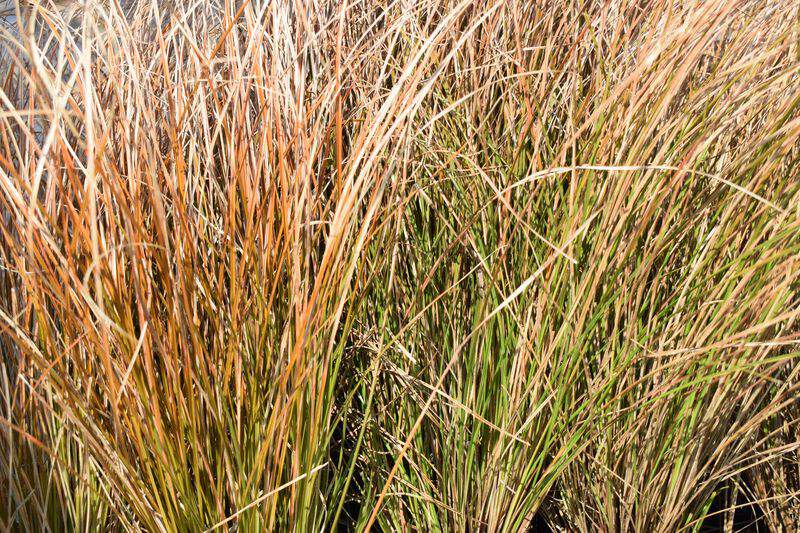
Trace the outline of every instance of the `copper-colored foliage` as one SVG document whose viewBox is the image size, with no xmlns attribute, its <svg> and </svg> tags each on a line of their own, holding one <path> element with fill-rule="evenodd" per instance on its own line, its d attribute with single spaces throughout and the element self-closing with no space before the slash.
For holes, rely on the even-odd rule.
<svg viewBox="0 0 800 533">
<path fill-rule="evenodd" d="M 141 2 L 47 2 L 8 3 L 0 47 L 0 529 L 195 531 L 211 529 L 318 531 L 335 528 L 436 531 L 517 531 L 548 526 L 577 531 L 677 531 L 720 522 L 729 530 L 743 526 L 738 508 L 752 509 L 761 527 L 795 532 L 798 523 L 798 315 L 800 311 L 800 83 L 798 2 L 754 0 L 559 2 L 520 0 Z"/>
</svg>

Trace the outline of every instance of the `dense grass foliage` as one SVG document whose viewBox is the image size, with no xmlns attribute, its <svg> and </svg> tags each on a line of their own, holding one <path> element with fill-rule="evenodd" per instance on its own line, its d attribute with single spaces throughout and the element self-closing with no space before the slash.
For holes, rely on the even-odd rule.
<svg viewBox="0 0 800 533">
<path fill-rule="evenodd" d="M 36 531 L 375 530 L 386 531 L 525 531 L 549 527 L 572 531 L 698 531 L 714 522 L 729 531 L 742 526 L 742 508 L 771 531 L 800 531 L 800 4 L 786 0 L 420 0 L 219 0 L 215 2 L 11 2 L 0 45 L 0 529 Z"/>
</svg>

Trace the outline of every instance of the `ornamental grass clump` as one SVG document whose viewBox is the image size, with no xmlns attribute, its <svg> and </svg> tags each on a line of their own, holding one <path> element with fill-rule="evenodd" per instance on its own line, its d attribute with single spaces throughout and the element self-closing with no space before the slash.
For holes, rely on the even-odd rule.
<svg viewBox="0 0 800 533">
<path fill-rule="evenodd" d="M 553 2 L 523 0 L 321 1 L 96 2 L 8 2 L 0 44 L 0 527 L 11 530 L 156 531 L 370 530 L 383 531 L 698 531 L 710 528 L 794 531 L 800 526 L 800 325 L 800 9 L 795 2 L 762 0 Z"/>
</svg>

